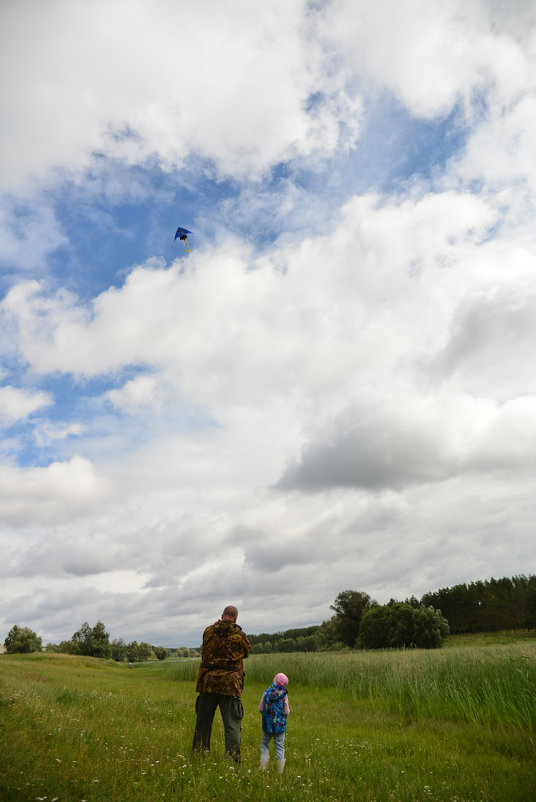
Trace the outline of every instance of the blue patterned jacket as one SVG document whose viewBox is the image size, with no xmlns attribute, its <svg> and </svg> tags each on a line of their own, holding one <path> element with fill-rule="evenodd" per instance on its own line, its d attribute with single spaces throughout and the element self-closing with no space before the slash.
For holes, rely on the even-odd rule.
<svg viewBox="0 0 536 802">
<path fill-rule="evenodd" d="M 264 692 L 264 707 L 262 711 L 262 729 L 266 732 L 278 734 L 286 731 L 287 718 L 284 712 L 284 704 L 287 693 L 286 688 L 273 684 Z"/>
</svg>

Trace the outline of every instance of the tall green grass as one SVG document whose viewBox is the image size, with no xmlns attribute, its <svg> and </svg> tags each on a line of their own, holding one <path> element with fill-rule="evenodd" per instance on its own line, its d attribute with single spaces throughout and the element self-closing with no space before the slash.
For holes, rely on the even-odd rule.
<svg viewBox="0 0 536 802">
<path fill-rule="evenodd" d="M 468 721 L 481 725 L 519 727 L 533 733 L 536 726 L 536 640 L 527 643 L 504 646 L 488 646 L 485 650 L 464 648 L 426 651 L 323 653 L 300 653 L 251 656 L 246 663 L 247 682 L 263 684 L 281 670 L 290 677 L 292 685 L 321 689 L 334 687 L 344 696 L 368 701 L 377 708 L 399 713 L 403 720 L 418 720 L 426 717 L 431 718 Z M 197 671 L 196 663 L 170 664 L 169 671 L 177 679 L 194 681 Z"/>
</svg>

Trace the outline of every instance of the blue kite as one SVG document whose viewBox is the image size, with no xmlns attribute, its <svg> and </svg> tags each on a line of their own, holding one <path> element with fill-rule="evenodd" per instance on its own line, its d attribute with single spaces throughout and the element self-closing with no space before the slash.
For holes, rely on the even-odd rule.
<svg viewBox="0 0 536 802">
<path fill-rule="evenodd" d="M 185 228 L 179 226 L 175 234 L 174 241 L 178 238 L 182 241 L 184 245 L 187 252 L 191 252 L 191 251 L 187 242 L 187 235 L 193 233 Z"/>
</svg>

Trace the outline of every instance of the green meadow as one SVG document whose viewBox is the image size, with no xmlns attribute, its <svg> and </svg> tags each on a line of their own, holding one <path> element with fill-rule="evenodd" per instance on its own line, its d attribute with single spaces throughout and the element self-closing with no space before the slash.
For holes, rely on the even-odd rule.
<svg viewBox="0 0 536 802">
<path fill-rule="evenodd" d="M 222 721 L 216 716 L 210 755 L 203 758 L 191 756 L 197 661 L 177 660 L 129 666 L 88 658 L 54 654 L 4 655 L 0 657 L 0 800 L 88 801 L 199 800 L 361 800 L 368 802 L 433 800 L 493 802 L 536 800 L 536 639 L 506 637 L 493 640 L 484 638 L 452 639 L 447 648 L 432 651 L 366 652 L 254 655 L 246 662 L 241 764 L 238 768 L 224 757 Z M 265 773 L 259 770 L 260 716 L 256 710 L 262 692 L 278 670 L 288 674 L 291 710 L 286 741 L 286 768 L 283 775 L 277 775 L 274 754 Z"/>
</svg>

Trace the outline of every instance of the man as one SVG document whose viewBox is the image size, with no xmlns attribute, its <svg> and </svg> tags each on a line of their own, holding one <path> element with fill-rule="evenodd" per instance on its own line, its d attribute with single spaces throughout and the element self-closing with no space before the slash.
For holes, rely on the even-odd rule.
<svg viewBox="0 0 536 802">
<path fill-rule="evenodd" d="M 222 614 L 221 619 L 205 629 L 201 651 L 201 663 L 196 688 L 198 695 L 196 702 L 197 717 L 193 745 L 194 751 L 209 750 L 212 725 L 216 709 L 219 705 L 225 732 L 225 751 L 238 763 L 240 758 L 241 721 L 243 716 L 243 708 L 241 698 L 244 680 L 243 659 L 248 657 L 251 650 L 251 644 L 241 628 L 236 623 L 238 615 L 237 607 L 227 605 Z"/>
</svg>

